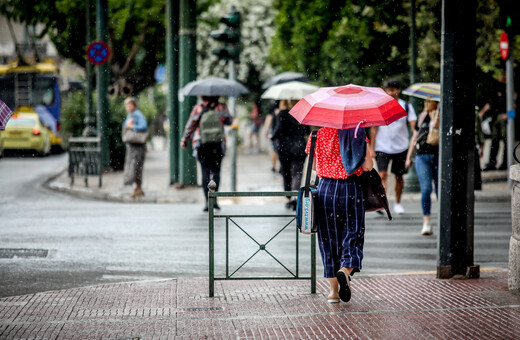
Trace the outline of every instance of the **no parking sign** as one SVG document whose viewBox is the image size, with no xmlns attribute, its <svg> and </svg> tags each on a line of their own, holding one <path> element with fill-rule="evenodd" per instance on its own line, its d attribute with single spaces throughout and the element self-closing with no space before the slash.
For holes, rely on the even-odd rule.
<svg viewBox="0 0 520 340">
<path fill-rule="evenodd" d="M 110 55 L 110 51 L 108 45 L 101 41 L 95 41 L 90 44 L 87 48 L 87 57 L 90 63 L 95 65 L 99 65 L 103 64 L 108 61 Z"/>
</svg>

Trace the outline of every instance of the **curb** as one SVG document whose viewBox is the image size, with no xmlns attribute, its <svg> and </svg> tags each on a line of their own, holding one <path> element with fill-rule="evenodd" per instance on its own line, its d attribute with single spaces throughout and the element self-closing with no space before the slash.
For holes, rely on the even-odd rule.
<svg viewBox="0 0 520 340">
<path fill-rule="evenodd" d="M 66 194 L 82 199 L 104 201 L 118 203 L 137 203 L 160 204 L 185 203 L 190 204 L 203 204 L 200 198 L 192 198 L 200 196 L 194 196 L 186 190 L 185 195 L 181 193 L 178 197 L 170 197 L 163 195 L 154 195 L 153 191 L 151 195 L 138 198 L 131 198 L 125 193 L 109 193 L 97 190 L 93 190 L 89 187 L 82 187 L 77 184 L 73 186 L 64 183 L 58 179 L 67 173 L 67 166 L 64 169 L 55 174 L 48 177 L 42 184 L 47 189 Z M 475 191 L 475 202 L 511 202 L 511 196 L 510 189 L 506 192 L 491 192 L 485 190 Z M 405 192 L 402 197 L 402 202 L 420 202 L 421 198 L 420 192 Z M 507 179 L 494 177 L 496 178 L 489 178 L 483 182 L 486 184 L 505 184 Z M 388 196 L 390 201 L 395 200 L 395 196 L 392 191 Z M 199 195 L 200 187 L 196 186 L 196 191 L 195 195 Z M 437 201 L 434 194 L 432 194 L 432 200 Z"/>
</svg>

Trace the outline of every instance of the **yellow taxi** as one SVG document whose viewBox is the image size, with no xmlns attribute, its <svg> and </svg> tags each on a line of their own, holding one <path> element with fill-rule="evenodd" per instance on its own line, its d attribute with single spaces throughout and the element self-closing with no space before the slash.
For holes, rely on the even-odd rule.
<svg viewBox="0 0 520 340">
<path fill-rule="evenodd" d="M 51 137 L 49 129 L 42 123 L 37 113 L 29 112 L 20 112 L 14 114 L 9 120 L 4 131 L 0 131 L 0 156 L 2 156 L 5 150 L 34 150 L 41 156 L 45 156 L 49 154 L 51 150 Z"/>
</svg>

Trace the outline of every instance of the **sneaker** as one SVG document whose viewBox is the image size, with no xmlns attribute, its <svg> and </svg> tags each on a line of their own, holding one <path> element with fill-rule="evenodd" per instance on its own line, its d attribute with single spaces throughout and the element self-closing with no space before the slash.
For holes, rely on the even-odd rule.
<svg viewBox="0 0 520 340">
<path fill-rule="evenodd" d="M 426 223 L 426 221 L 423 225 L 421 232 L 422 235 L 431 235 L 432 233 L 432 227 L 430 223 Z"/>
<path fill-rule="evenodd" d="M 504 163 L 499 167 L 496 169 L 500 171 L 507 170 L 508 170 L 508 168 L 507 164 L 504 164 Z"/>
<path fill-rule="evenodd" d="M 344 272 L 341 270 L 336 273 L 336 277 L 338 281 L 340 289 L 339 290 L 339 296 L 342 301 L 346 302 L 350 301 L 351 297 L 350 279 L 351 281 L 350 275 L 348 275 Z"/>
<path fill-rule="evenodd" d="M 399 214 L 403 214 L 405 211 L 403 207 L 400 203 L 395 203 L 393 209 L 395 213 L 399 215 Z"/>
</svg>

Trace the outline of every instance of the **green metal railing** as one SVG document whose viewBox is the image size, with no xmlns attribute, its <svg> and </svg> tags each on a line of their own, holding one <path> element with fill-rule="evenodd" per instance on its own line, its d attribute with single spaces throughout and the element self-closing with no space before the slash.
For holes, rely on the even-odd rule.
<svg viewBox="0 0 520 340">
<path fill-rule="evenodd" d="M 214 181 L 209 184 L 210 191 L 208 195 L 209 221 L 209 296 L 214 297 L 214 280 L 221 280 L 286 279 L 300 279 L 311 280 L 311 293 L 316 293 L 316 234 L 310 235 L 311 243 L 311 277 L 305 277 L 299 275 L 299 231 L 295 225 L 295 214 L 240 214 L 215 214 L 214 208 L 217 197 L 278 197 L 297 196 L 299 192 L 214 192 Z M 265 252 L 290 274 L 290 276 L 282 277 L 233 277 L 241 269 L 255 256 L 261 252 Z M 230 227 L 234 226 L 241 231 L 258 246 L 258 249 L 245 261 L 230 273 L 229 264 L 229 233 Z M 285 265 L 270 252 L 267 248 L 268 244 L 290 226 L 293 226 L 295 231 L 296 253 L 296 263 L 294 272 Z M 264 243 L 258 241 L 244 228 L 237 223 L 237 218 L 285 218 L 289 218 L 289 221 L 269 239 Z M 215 218 L 221 218 L 225 219 L 226 237 L 226 254 L 225 277 L 215 277 L 215 244 L 214 240 L 215 224 Z"/>
<path fill-rule="evenodd" d="M 72 137 L 68 139 L 69 147 L 69 162 L 68 173 L 71 180 L 71 186 L 74 185 L 75 173 L 79 176 L 84 176 L 85 187 L 88 187 L 88 176 L 98 176 L 98 186 L 102 187 L 102 160 L 101 137 Z"/>
</svg>

